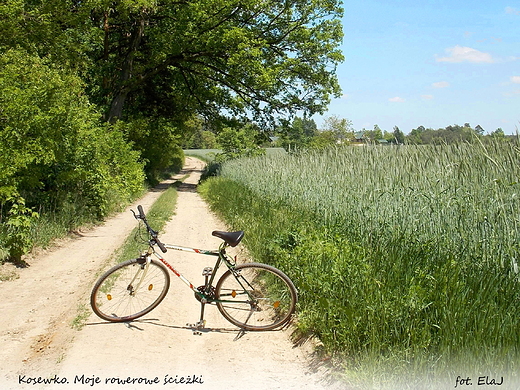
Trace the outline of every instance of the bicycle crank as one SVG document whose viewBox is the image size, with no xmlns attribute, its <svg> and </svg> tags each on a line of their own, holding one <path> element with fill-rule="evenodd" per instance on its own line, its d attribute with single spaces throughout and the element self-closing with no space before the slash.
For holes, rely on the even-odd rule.
<svg viewBox="0 0 520 390">
<path fill-rule="evenodd" d="M 214 299 L 215 297 L 215 287 L 211 286 L 209 292 L 205 291 L 207 290 L 207 286 L 203 285 L 197 288 L 197 290 L 202 294 L 196 293 L 195 292 L 195 297 L 200 303 L 204 299 L 211 298 L 209 299 Z"/>
</svg>

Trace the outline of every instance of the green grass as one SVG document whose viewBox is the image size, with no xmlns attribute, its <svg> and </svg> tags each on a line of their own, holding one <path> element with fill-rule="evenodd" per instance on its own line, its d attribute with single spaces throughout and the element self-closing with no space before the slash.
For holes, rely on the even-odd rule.
<svg viewBox="0 0 520 390">
<path fill-rule="evenodd" d="M 206 162 L 210 162 L 214 160 L 216 155 L 217 154 L 222 152 L 222 150 L 218 149 L 188 149 L 183 151 L 185 155 L 185 156 L 189 156 L 198 158 Z"/>
<path fill-rule="evenodd" d="M 188 149 L 183 151 L 186 156 L 196 157 L 206 162 L 210 162 L 214 160 L 216 155 L 223 151 L 220 149 Z M 266 148 L 266 155 L 272 156 L 275 155 L 282 155 L 286 154 L 285 149 L 281 148 Z"/>
<path fill-rule="evenodd" d="M 170 219 L 174 213 L 177 197 L 176 184 L 170 186 L 167 190 L 162 193 L 149 210 L 144 210 L 148 220 L 153 229 L 160 232 L 163 227 Z M 132 233 L 127 237 L 125 241 L 109 260 L 110 264 L 119 263 L 129 259 L 138 257 L 148 247 L 147 242 L 148 236 L 144 227 L 140 225 L 133 229 Z M 83 303 L 78 306 L 77 314 L 71 323 L 71 327 L 77 330 L 81 330 L 90 314 L 90 309 Z M 105 270 L 100 270 L 100 273 Z"/>
<path fill-rule="evenodd" d="M 258 261 L 269 263 L 283 270 L 293 279 L 300 293 L 299 328 L 301 332 L 319 337 L 328 353 L 341 358 L 344 371 L 355 387 L 372 389 L 399 384 L 403 389 L 427 386 L 426 377 L 433 382 L 445 380 L 466 372 L 475 376 L 491 371 L 515 377 L 519 364 L 520 287 L 516 268 L 520 239 L 519 214 L 520 153 L 516 146 L 496 144 L 486 146 L 350 147 L 293 156 L 281 155 L 231 161 L 221 166 L 221 176 L 203 183 L 202 194 L 233 228 L 246 230 L 245 243 Z"/>
<path fill-rule="evenodd" d="M 81 330 L 86 324 L 87 319 L 90 317 L 91 311 L 90 306 L 84 303 L 78 304 L 76 317 L 71 321 L 71 327 L 76 330 Z"/>
<path fill-rule="evenodd" d="M 144 210 L 150 225 L 156 231 L 161 232 L 166 223 L 170 220 L 174 213 L 177 197 L 176 185 L 174 184 L 164 191 L 158 199 L 149 210 Z M 145 227 L 141 224 L 135 228 L 127 238 L 122 246 L 116 251 L 115 258 L 115 262 L 118 263 L 129 259 L 138 257 L 142 252 L 148 248 L 147 240 L 149 238 Z"/>
</svg>

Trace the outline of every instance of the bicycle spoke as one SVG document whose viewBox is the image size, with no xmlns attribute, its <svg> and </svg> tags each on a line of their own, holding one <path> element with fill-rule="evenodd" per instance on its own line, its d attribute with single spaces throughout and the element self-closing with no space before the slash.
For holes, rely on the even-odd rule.
<svg viewBox="0 0 520 390">
<path fill-rule="evenodd" d="M 95 286 L 91 295 L 91 304 L 95 313 L 103 319 L 116 322 L 133 320 L 149 312 L 160 303 L 168 291 L 170 279 L 167 270 L 157 262 L 153 260 L 148 264 L 143 264 L 142 260 L 134 259 L 117 265 L 103 275 Z"/>
<path fill-rule="evenodd" d="M 282 325 L 288 321 L 294 311 L 297 298 L 296 290 L 287 276 L 280 271 L 267 265 L 255 263 L 241 265 L 236 267 L 235 272 L 227 271 L 221 278 L 216 287 L 217 306 L 225 318 L 241 328 L 253 330 L 266 330 L 273 329 Z"/>
</svg>

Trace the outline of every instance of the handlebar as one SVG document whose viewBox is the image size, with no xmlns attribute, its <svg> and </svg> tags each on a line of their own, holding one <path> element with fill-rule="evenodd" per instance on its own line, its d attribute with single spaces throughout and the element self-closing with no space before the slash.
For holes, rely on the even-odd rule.
<svg viewBox="0 0 520 390">
<path fill-rule="evenodd" d="M 163 244 L 159 239 L 158 237 L 158 233 L 151 228 L 147 220 L 142 206 L 138 205 L 137 207 L 139 214 L 137 214 L 132 210 L 131 210 L 134 215 L 135 218 L 138 219 L 142 220 L 146 227 L 149 233 L 152 238 L 152 241 L 157 244 L 163 253 L 166 253 L 167 251 L 166 247 Z"/>
</svg>

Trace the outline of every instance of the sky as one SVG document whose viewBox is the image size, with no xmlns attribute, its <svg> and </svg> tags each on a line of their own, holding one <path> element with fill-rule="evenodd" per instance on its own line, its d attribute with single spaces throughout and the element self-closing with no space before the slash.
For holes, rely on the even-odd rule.
<svg viewBox="0 0 520 390">
<path fill-rule="evenodd" d="M 344 0 L 343 37 L 342 50 L 345 60 L 336 70 L 343 94 L 341 98 L 332 100 L 328 111 L 322 116 L 312 117 L 321 129 L 325 118 L 333 116 L 350 119 L 355 130 L 373 129 L 376 124 L 383 130 L 392 132 L 395 125 L 406 134 L 419 126 L 436 129 L 456 124 L 461 125 L 468 123 L 473 127 L 480 125 L 487 134 L 501 127 L 506 134 L 520 133 L 520 1 L 484 0 L 372 0 L 354 1 Z"/>
</svg>

